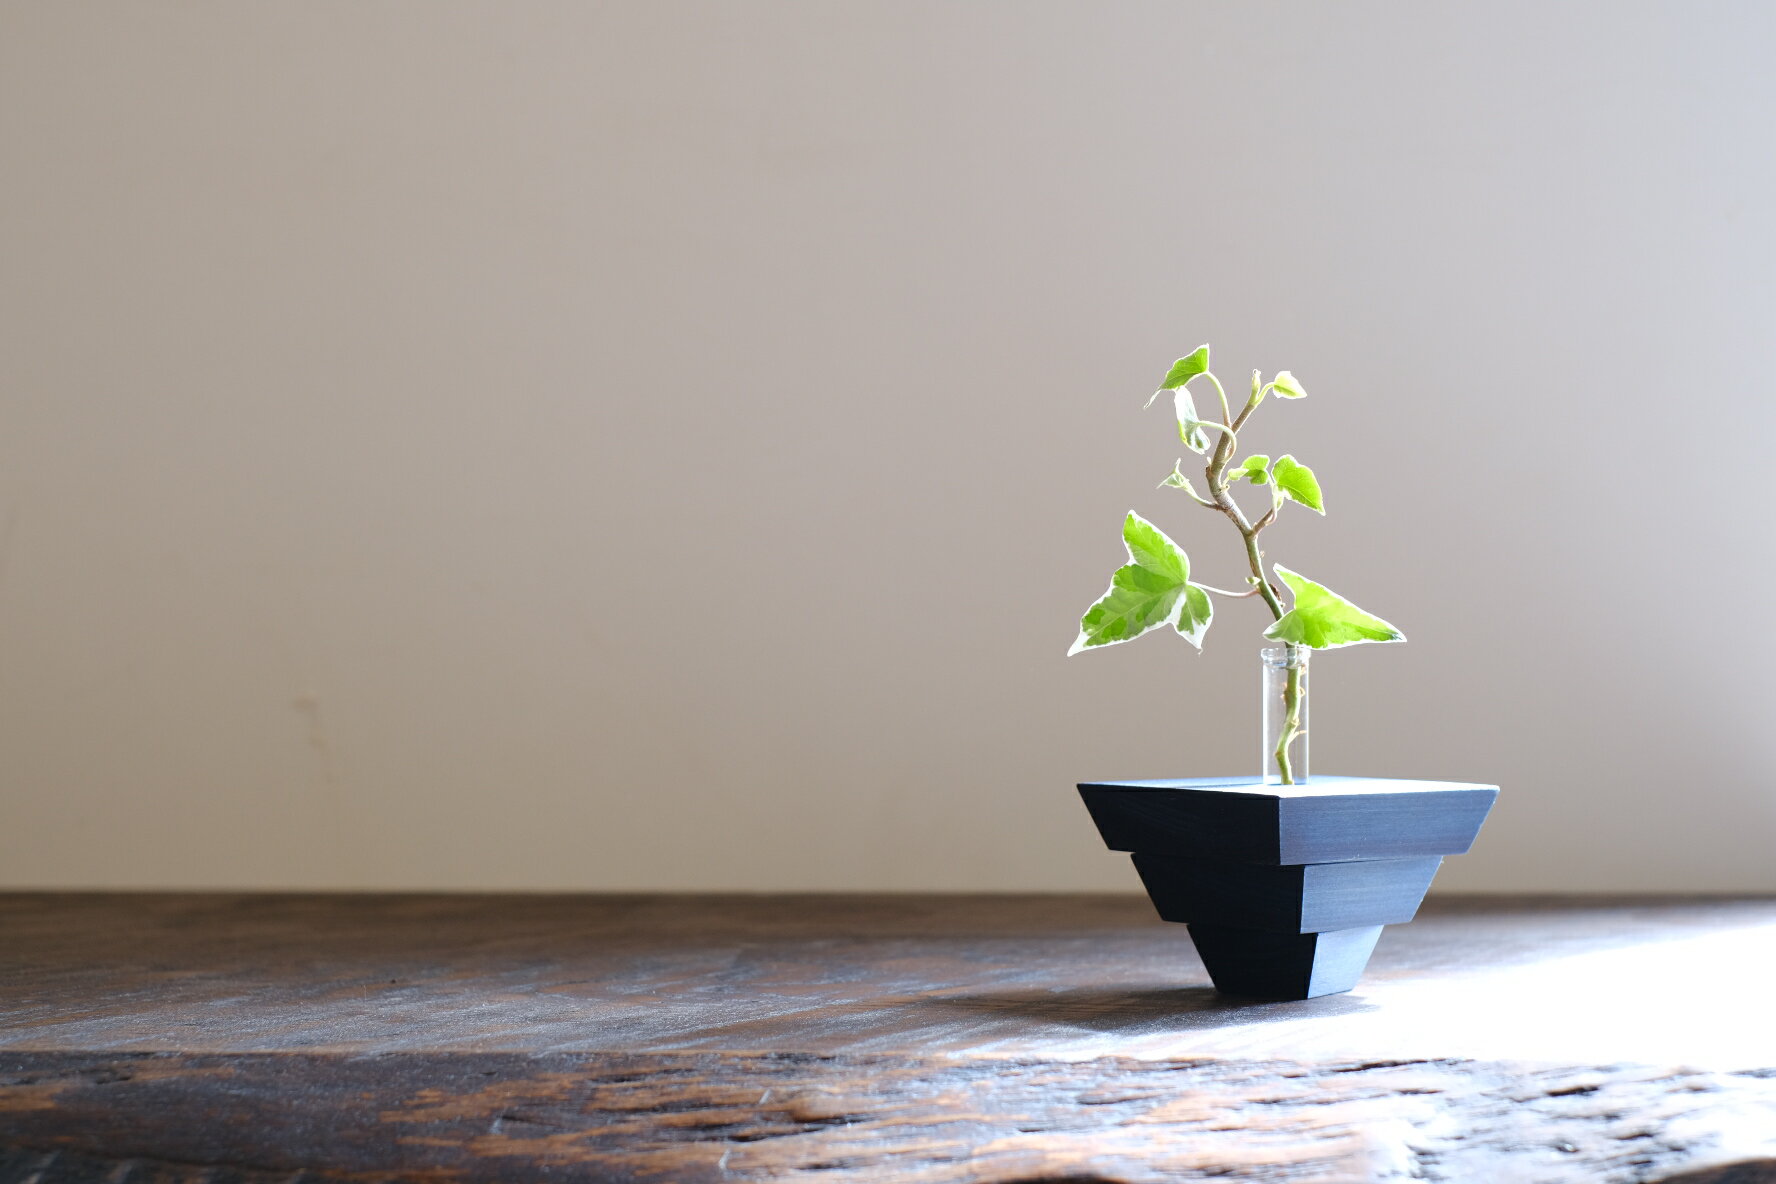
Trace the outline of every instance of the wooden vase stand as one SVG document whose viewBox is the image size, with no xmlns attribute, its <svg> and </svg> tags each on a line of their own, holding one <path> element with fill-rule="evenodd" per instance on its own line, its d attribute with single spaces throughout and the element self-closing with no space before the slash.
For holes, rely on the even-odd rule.
<svg viewBox="0 0 1776 1184">
<path fill-rule="evenodd" d="M 1160 918 L 1185 924 L 1217 990 L 1227 995 L 1272 999 L 1303 999 L 1349 991 L 1358 983 L 1384 926 L 1413 919 L 1444 856 L 1466 853 L 1497 796 L 1497 786 L 1462 783 L 1327 776 L 1298 785 L 1268 784 L 1257 778 L 1208 778 L 1080 783 L 1079 791 L 1108 848 L 1129 853 Z"/>
</svg>

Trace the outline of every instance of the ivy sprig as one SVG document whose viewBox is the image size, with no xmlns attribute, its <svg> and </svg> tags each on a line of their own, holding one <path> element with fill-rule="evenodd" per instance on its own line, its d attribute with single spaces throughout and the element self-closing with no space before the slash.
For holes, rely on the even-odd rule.
<svg viewBox="0 0 1776 1184">
<path fill-rule="evenodd" d="M 1290 371 L 1281 371 L 1265 383 L 1259 370 L 1252 373 L 1250 396 L 1234 417 L 1224 388 L 1210 368 L 1210 347 L 1204 344 L 1172 365 L 1147 405 L 1171 391 L 1180 439 L 1191 451 L 1205 457 L 1205 496 L 1183 472 L 1181 459 L 1159 486 L 1181 489 L 1199 504 L 1226 516 L 1240 533 L 1250 570 L 1250 589 L 1226 596 L 1261 596 L 1274 618 L 1264 636 L 1290 644 L 1325 650 L 1360 643 L 1405 641 L 1401 631 L 1316 582 L 1279 566 L 1275 570 L 1292 603 L 1285 608 L 1277 583 L 1270 579 L 1258 537 L 1275 522 L 1286 501 L 1325 515 L 1323 490 L 1314 471 L 1291 456 L 1250 455 L 1232 464 L 1239 433 L 1270 393 L 1286 399 L 1306 398 L 1306 389 Z M 1114 573 L 1110 589 L 1086 611 L 1070 654 L 1127 641 L 1170 625 L 1199 649 L 1211 617 L 1207 586 L 1190 582 L 1188 554 L 1158 527 L 1130 510 L 1122 533 L 1131 562 Z M 1233 497 L 1233 488 L 1240 483 L 1270 488 L 1270 504 L 1261 515 L 1251 518 Z M 1205 420 L 1198 413 L 1188 385 L 1200 377 L 1212 386 L 1220 404 L 1221 419 Z"/>
<path fill-rule="evenodd" d="M 1291 501 L 1324 516 L 1326 505 L 1315 471 L 1286 453 L 1273 462 L 1267 454 L 1252 454 L 1233 464 L 1239 436 L 1256 410 L 1273 393 L 1284 400 L 1306 398 L 1306 390 L 1290 371 L 1280 371 L 1266 383 L 1260 371 L 1252 371 L 1249 397 L 1235 416 L 1224 388 L 1210 368 L 1210 348 L 1206 344 L 1174 362 L 1146 406 L 1171 391 L 1180 442 L 1205 460 L 1202 491 L 1183 472 L 1181 458 L 1159 487 L 1181 489 L 1199 505 L 1226 516 L 1241 536 L 1250 574 L 1246 591 L 1229 592 L 1191 581 L 1191 564 L 1184 550 L 1155 525 L 1130 510 L 1123 524 L 1123 540 L 1131 561 L 1113 573 L 1109 590 L 1086 611 L 1069 654 L 1125 642 L 1157 629 L 1171 627 L 1199 650 L 1212 618 L 1211 593 L 1229 597 L 1260 596 L 1274 618 L 1263 635 L 1287 646 L 1320 649 L 1406 640 L 1397 628 L 1313 580 L 1276 564 L 1272 580 L 1258 536 L 1276 521 L 1285 504 Z M 1269 506 L 1254 518 L 1233 497 L 1234 487 L 1242 483 L 1269 489 Z M 1198 412 L 1189 385 L 1199 377 L 1212 387 L 1220 408 L 1220 419 L 1204 419 Z M 1284 741 L 1276 754 L 1284 782 L 1291 781 Z M 1296 680 L 1290 679 L 1291 719 L 1294 714 Z"/>
</svg>

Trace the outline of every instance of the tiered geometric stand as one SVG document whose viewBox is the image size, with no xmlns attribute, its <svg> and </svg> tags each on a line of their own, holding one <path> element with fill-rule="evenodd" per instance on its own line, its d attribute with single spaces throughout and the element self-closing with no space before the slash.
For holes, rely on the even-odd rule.
<svg viewBox="0 0 1776 1184">
<path fill-rule="evenodd" d="M 1161 918 L 1189 925 L 1189 932 L 1217 990 L 1230 995 L 1298 1000 L 1353 989 L 1384 926 L 1412 920 L 1444 856 L 1467 852 L 1497 795 L 1497 786 L 1445 782 L 1318 776 L 1302 786 L 1270 785 L 1251 777 L 1081 783 L 1078 788 L 1107 846 L 1129 853 Z"/>
</svg>

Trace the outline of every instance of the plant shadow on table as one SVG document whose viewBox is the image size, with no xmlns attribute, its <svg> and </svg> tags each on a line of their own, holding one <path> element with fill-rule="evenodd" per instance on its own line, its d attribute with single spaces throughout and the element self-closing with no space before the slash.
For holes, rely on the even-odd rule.
<svg viewBox="0 0 1776 1184">
<path fill-rule="evenodd" d="M 1207 985 L 1194 987 L 1109 989 L 1100 987 L 934 995 L 921 1000 L 922 1004 L 967 1010 L 986 1016 L 1032 1020 L 1124 1036 L 1225 1028 L 1307 1018 L 1343 1015 L 1374 1010 L 1376 1005 L 1349 995 L 1333 995 L 1298 1001 L 1249 1000 L 1223 996 Z"/>
</svg>

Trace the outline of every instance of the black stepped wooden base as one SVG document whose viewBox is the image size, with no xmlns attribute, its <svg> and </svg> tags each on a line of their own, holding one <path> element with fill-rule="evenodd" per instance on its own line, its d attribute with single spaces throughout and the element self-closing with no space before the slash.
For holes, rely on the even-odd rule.
<svg viewBox="0 0 1776 1184">
<path fill-rule="evenodd" d="M 1132 860 L 1160 916 L 1167 921 L 1235 926 L 1293 934 L 1314 933 L 1373 925 L 1403 923 L 1412 920 L 1442 860 L 1440 856 L 1327 864 L 1267 866 L 1174 857 L 1136 851 Z"/>
<path fill-rule="evenodd" d="M 1192 924 L 1187 928 L 1217 990 L 1224 994 L 1265 999 L 1296 1000 L 1349 991 L 1356 986 L 1384 926 L 1376 925 L 1317 933 L 1284 933 L 1230 926 Z"/>
<path fill-rule="evenodd" d="M 1230 995 L 1297 1000 L 1353 989 L 1384 926 L 1412 920 L 1444 856 L 1468 851 L 1496 796 L 1496 786 L 1324 776 L 1301 786 L 1266 785 L 1256 779 L 1225 778 L 1085 783 L 1078 788 L 1108 847 L 1129 853 L 1161 918 L 1186 924 L 1217 989 Z"/>
</svg>

